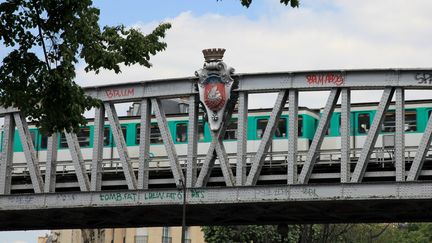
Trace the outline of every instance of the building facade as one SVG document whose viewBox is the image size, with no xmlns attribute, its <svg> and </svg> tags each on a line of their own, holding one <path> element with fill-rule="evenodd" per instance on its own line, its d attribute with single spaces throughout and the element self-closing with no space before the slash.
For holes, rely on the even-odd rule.
<svg viewBox="0 0 432 243">
<path fill-rule="evenodd" d="M 149 228 L 119 228 L 111 229 L 89 230 L 80 230 L 76 229 L 72 230 L 53 230 L 49 236 L 39 237 L 38 243 L 86 243 L 84 239 L 85 237 L 89 242 L 100 243 L 181 243 L 181 227 L 153 227 Z M 186 243 L 204 243 L 204 235 L 200 227 L 188 227 L 186 231 Z"/>
</svg>

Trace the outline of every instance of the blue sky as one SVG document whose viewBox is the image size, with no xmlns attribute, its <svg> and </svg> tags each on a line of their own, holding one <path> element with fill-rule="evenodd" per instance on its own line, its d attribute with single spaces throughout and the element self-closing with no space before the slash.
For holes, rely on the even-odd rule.
<svg viewBox="0 0 432 243">
<path fill-rule="evenodd" d="M 403 0 L 301 0 L 301 7 L 297 9 L 281 6 L 278 0 L 256 0 L 249 9 L 243 8 L 237 0 L 184 0 L 180 1 L 166 0 L 141 1 L 135 0 L 109 1 L 96 0 L 95 5 L 101 9 L 101 25 L 112 25 L 123 24 L 130 27 L 140 28 L 144 33 L 149 31 L 162 22 L 171 22 L 173 27 L 168 32 L 165 40 L 168 45 L 167 50 L 152 58 L 153 67 L 149 69 L 137 66 L 124 67 L 121 74 L 117 75 L 110 71 L 102 71 L 99 75 L 84 72 L 82 64 L 77 67 L 77 82 L 84 86 L 186 76 L 192 76 L 195 70 L 199 69 L 203 62 L 201 49 L 215 47 L 226 47 L 225 61 L 236 69 L 238 73 L 251 72 L 289 71 L 319 69 L 400 68 L 431 67 L 432 45 L 432 33 L 429 29 L 432 25 L 432 1 L 428 0 L 407 1 Z M 1 232 L 0 243 L 26 243 L 36 242 L 37 236 L 44 232 Z M 309 106 L 320 106 L 326 100 L 325 96 L 300 97 L 300 105 Z M 380 94 L 374 95 L 369 94 L 353 94 L 353 99 L 360 101 L 377 101 Z M 273 106 L 272 99 L 258 97 L 252 100 L 256 105 Z M 5 50 L 0 45 L 0 52 Z"/>
</svg>

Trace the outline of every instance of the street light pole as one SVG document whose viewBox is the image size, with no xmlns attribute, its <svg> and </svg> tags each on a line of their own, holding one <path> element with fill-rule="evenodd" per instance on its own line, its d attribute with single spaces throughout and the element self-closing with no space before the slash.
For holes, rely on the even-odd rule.
<svg viewBox="0 0 432 243">
<path fill-rule="evenodd" d="M 184 181 L 181 179 L 179 180 L 182 187 L 183 193 L 183 197 L 182 214 L 182 229 L 181 242 L 183 243 L 187 242 L 185 241 L 186 233 L 186 179 L 185 177 Z"/>
</svg>

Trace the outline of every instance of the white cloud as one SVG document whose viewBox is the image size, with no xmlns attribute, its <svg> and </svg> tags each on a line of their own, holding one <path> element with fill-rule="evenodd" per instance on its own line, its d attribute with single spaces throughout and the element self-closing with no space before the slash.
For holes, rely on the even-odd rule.
<svg viewBox="0 0 432 243">
<path fill-rule="evenodd" d="M 432 24 L 432 17 L 428 10 L 432 8 L 432 1 L 424 0 L 415 1 L 395 0 L 374 1 L 370 0 L 357 1 L 353 0 L 319 0 L 315 6 L 313 1 L 304 1 L 304 5 L 297 10 L 280 6 L 276 1 L 268 1 L 268 7 L 258 19 L 251 20 L 243 16 L 225 16 L 208 14 L 196 17 L 192 12 L 185 12 L 172 19 L 166 19 L 173 25 L 166 38 L 168 49 L 152 58 L 153 67 L 151 69 L 135 66 L 123 68 L 123 74 L 117 75 L 109 71 L 102 71 L 100 75 L 87 74 L 80 68 L 77 78 L 79 83 L 85 86 L 106 83 L 113 83 L 187 76 L 193 76 L 195 70 L 199 69 L 203 62 L 201 49 L 212 47 L 226 47 L 225 62 L 236 68 L 236 72 L 258 72 L 289 71 L 319 69 L 400 68 L 430 67 L 430 57 L 432 53 L 432 45 L 430 41 L 432 34 L 428 29 Z M 136 23 L 142 29 L 149 32 L 156 23 Z"/>
</svg>

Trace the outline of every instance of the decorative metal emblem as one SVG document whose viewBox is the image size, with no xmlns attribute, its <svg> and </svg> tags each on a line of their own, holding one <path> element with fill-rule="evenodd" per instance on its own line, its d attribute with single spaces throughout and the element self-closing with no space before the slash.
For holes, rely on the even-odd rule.
<svg viewBox="0 0 432 243">
<path fill-rule="evenodd" d="M 206 49 L 202 51 L 204 55 L 205 61 L 203 68 L 195 72 L 195 75 L 199 78 L 198 85 L 200 100 L 206 109 L 207 116 L 209 125 L 211 130 L 215 131 L 219 130 L 225 111 L 228 102 L 231 96 L 234 80 L 230 77 L 234 72 L 233 68 L 227 66 L 222 60 L 225 50 L 220 48 L 216 48 L 212 49 Z"/>
</svg>

